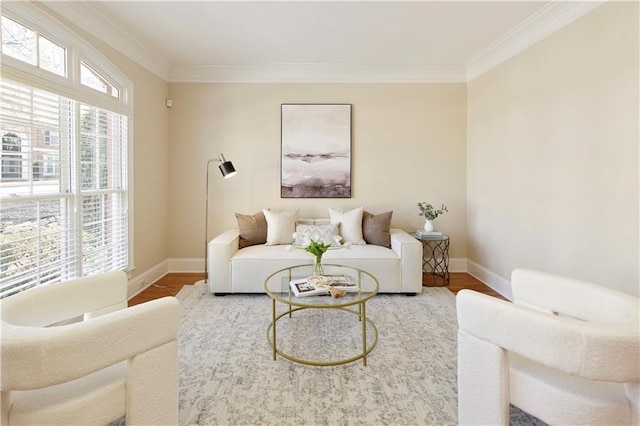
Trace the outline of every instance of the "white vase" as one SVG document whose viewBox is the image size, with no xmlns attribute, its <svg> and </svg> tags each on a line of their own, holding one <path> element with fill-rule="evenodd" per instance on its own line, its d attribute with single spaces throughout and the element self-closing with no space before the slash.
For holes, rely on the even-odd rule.
<svg viewBox="0 0 640 426">
<path fill-rule="evenodd" d="M 430 220 L 426 219 L 425 221 L 424 230 L 427 232 L 432 232 L 434 229 L 433 222 Z"/>
</svg>

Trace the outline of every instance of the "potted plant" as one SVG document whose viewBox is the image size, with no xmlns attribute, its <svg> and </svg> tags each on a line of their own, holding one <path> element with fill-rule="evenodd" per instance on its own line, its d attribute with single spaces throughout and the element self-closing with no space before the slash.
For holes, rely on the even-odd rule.
<svg viewBox="0 0 640 426">
<path fill-rule="evenodd" d="M 448 211 L 447 207 L 443 203 L 440 209 L 435 209 L 431 204 L 424 202 L 418 202 L 417 206 L 420 212 L 419 216 L 425 216 L 425 224 L 424 228 L 426 232 L 433 232 L 434 228 L 432 221 L 436 219 L 440 215 Z"/>
</svg>

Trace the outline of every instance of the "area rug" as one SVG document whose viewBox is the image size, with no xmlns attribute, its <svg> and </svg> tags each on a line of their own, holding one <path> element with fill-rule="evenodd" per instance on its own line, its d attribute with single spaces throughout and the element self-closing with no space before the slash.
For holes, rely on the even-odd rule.
<svg viewBox="0 0 640 426">
<path fill-rule="evenodd" d="M 274 362 L 267 338 L 267 328 L 271 318 L 271 299 L 264 295 L 232 295 L 216 297 L 209 293 L 204 284 L 184 287 L 176 297 L 181 301 L 180 348 L 180 394 L 179 409 L 180 425 L 457 425 L 456 333 L 455 296 L 445 288 L 424 288 L 423 293 L 415 297 L 400 295 L 378 295 L 367 304 L 367 315 L 376 324 L 379 335 L 378 344 L 368 357 L 367 367 L 360 361 L 333 367 L 315 367 L 296 364 L 279 356 Z M 355 355 L 361 345 L 360 324 L 356 316 L 333 310 L 304 310 L 278 323 L 278 344 L 285 352 L 313 360 L 336 360 Z M 512 424 L 535 424 L 522 412 L 512 412 Z M 373 342 L 373 329 L 367 328 L 369 345 Z"/>
</svg>

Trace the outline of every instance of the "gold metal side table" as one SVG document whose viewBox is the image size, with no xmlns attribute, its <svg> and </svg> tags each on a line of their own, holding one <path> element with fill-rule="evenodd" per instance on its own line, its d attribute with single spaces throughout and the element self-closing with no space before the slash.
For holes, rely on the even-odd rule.
<svg viewBox="0 0 640 426">
<path fill-rule="evenodd" d="M 421 236 L 414 233 L 411 234 L 423 244 L 423 271 L 429 274 L 432 281 L 431 286 L 447 286 L 450 281 L 450 276 L 448 268 L 449 264 L 449 236 L 444 234 L 437 236 Z"/>
</svg>

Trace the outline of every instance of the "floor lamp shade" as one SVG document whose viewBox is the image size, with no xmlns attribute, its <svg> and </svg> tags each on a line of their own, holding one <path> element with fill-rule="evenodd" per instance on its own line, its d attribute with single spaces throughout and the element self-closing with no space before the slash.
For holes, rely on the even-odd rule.
<svg viewBox="0 0 640 426">
<path fill-rule="evenodd" d="M 208 230 L 209 212 L 208 214 L 209 206 L 209 176 L 210 166 L 212 162 L 220 162 L 219 169 L 225 179 L 235 175 L 236 171 L 231 161 L 226 160 L 223 154 L 219 154 L 219 158 L 208 160 L 206 174 L 206 190 L 205 223 L 205 283 L 208 283 L 208 244 L 209 234 Z"/>
<path fill-rule="evenodd" d="M 231 177 L 236 174 L 236 171 L 231 161 L 226 161 L 219 165 L 219 168 L 223 176 L 223 178 L 227 178 Z"/>
</svg>

